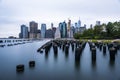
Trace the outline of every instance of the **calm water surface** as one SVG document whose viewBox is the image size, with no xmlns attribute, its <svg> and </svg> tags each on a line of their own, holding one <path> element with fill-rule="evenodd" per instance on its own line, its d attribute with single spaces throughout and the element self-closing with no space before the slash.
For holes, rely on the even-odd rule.
<svg viewBox="0 0 120 80">
<path fill-rule="evenodd" d="M 105 55 L 98 49 L 97 48 L 96 63 L 93 63 L 91 60 L 91 54 L 88 43 L 87 43 L 85 48 L 82 54 L 81 58 L 79 62 L 75 62 L 75 54 L 73 50 L 72 52 L 71 46 L 69 50 L 69 55 L 65 55 L 65 53 L 60 49 L 59 48 L 58 55 L 54 55 L 53 50 L 53 48 L 51 48 L 51 49 L 48 55 L 47 55 L 43 52 L 42 54 L 38 53 L 37 50 L 40 46 L 48 41 L 49 40 L 45 40 L 43 41 L 35 42 L 31 43 L 27 43 L 25 44 L 7 47 L 7 46 L 3 48 L 0 48 L 0 80 L 120 80 L 120 49 L 116 55 L 116 59 L 114 63 L 111 63 L 109 60 L 109 54 L 107 50 L 107 53 Z M 17 73 L 16 70 L 16 65 L 18 65 L 19 64 L 24 64 L 25 66 L 25 71 L 22 73 Z M 28 62 L 31 60 L 33 60 L 37 63 L 36 64 L 34 68 L 29 68 Z"/>
</svg>

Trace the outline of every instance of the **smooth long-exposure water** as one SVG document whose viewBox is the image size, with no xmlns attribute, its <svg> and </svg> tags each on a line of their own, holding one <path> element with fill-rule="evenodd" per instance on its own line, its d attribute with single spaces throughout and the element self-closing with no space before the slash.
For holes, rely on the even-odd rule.
<svg viewBox="0 0 120 80">
<path fill-rule="evenodd" d="M 0 46 L 0 80 L 120 80 L 120 51 L 119 49 L 116 55 L 116 58 L 114 63 L 110 62 L 109 58 L 109 54 L 108 50 L 106 54 L 102 54 L 104 53 L 98 49 L 97 50 L 96 58 L 96 62 L 92 62 L 91 58 L 91 54 L 88 43 L 86 45 L 84 50 L 83 51 L 79 62 L 75 62 L 75 53 L 76 52 L 72 51 L 71 47 L 70 47 L 68 56 L 67 54 L 66 56 L 65 53 L 59 47 L 58 54 L 59 55 L 54 55 L 53 48 L 51 48 L 49 53 L 46 55 L 43 50 L 43 53 L 38 53 L 37 50 L 40 47 L 49 40 L 45 40 L 37 42 L 23 44 L 21 45 L 9 46 L 11 47 L 6 46 L 2 48 Z M 25 69 L 24 72 L 20 73 L 16 72 L 16 65 L 18 65 L 19 64 L 23 64 L 25 65 Z M 34 60 L 36 63 L 34 68 L 30 68 L 28 63 L 29 63 L 30 60 Z"/>
</svg>

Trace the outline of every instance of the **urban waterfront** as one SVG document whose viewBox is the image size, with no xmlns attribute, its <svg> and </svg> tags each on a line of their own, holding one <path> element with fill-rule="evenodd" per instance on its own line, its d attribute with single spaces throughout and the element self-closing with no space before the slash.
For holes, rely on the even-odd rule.
<svg viewBox="0 0 120 80">
<path fill-rule="evenodd" d="M 66 53 L 61 50 L 63 49 L 58 48 L 58 54 L 56 55 L 54 54 L 53 47 L 51 47 L 50 51 L 47 55 L 43 49 L 43 53 L 41 53 L 37 52 L 38 48 L 39 48 L 44 44 L 49 41 L 51 40 L 49 39 L 50 40 L 45 39 L 47 40 L 35 41 L 30 43 L 26 43 L 21 45 L 17 45 L 11 46 L 0 47 L 0 65 L 1 63 L 0 72 L 0 80 L 120 80 L 120 76 L 119 75 L 120 71 L 119 66 L 120 68 L 120 60 L 119 62 L 120 56 L 120 50 L 118 50 L 116 55 L 115 56 L 115 62 L 111 63 L 110 61 L 109 54 L 109 52 L 107 48 L 107 53 L 105 54 L 97 48 L 96 57 L 96 62 L 94 63 L 92 62 L 91 57 L 91 53 L 88 42 L 86 45 L 83 51 L 79 62 L 76 62 L 75 59 L 75 51 L 72 51 L 72 47 L 70 46 L 68 55 L 64 54 Z M 23 72 L 20 72 L 20 73 L 16 71 L 16 66 L 20 64 L 24 64 L 25 68 Z M 31 68 L 29 66 L 29 61 L 31 61 L 31 60 L 35 61 L 35 67 Z"/>
</svg>

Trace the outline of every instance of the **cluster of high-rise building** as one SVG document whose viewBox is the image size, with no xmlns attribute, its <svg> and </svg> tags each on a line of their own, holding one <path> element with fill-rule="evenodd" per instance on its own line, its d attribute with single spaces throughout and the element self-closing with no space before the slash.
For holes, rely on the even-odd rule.
<svg viewBox="0 0 120 80">
<path fill-rule="evenodd" d="M 42 30 L 38 29 L 38 23 L 34 22 L 36 21 L 32 21 L 29 23 L 29 27 L 27 27 L 27 26 L 23 24 L 22 26 L 21 24 L 21 32 L 19 34 L 19 38 L 28 38 L 33 39 L 46 38 L 54 38 L 54 36 L 56 28 L 55 27 L 54 28 L 52 23 L 52 28 L 53 29 L 48 29 L 47 31 L 46 27 L 47 27 L 45 23 L 42 23 L 41 25 L 41 29 Z"/>
<path fill-rule="evenodd" d="M 47 29 L 47 25 L 44 23 L 41 24 L 41 29 L 42 30 L 38 29 L 38 23 L 37 23 L 34 21 L 29 22 L 29 27 L 27 27 L 27 26 L 23 24 L 22 26 L 21 24 L 21 31 L 19 35 L 19 38 L 29 38 L 33 39 L 46 38 L 73 38 L 73 35 L 76 33 L 81 33 L 81 35 L 84 31 L 85 29 L 86 31 L 86 27 L 85 23 L 84 26 L 81 26 L 81 22 L 79 19 L 78 22 L 77 22 L 73 24 L 72 24 L 70 19 L 68 19 L 68 22 L 64 21 L 59 23 L 58 27 L 56 27 L 58 28 L 54 27 L 53 23 L 51 23 L 51 28 L 49 29 Z"/>
<path fill-rule="evenodd" d="M 21 25 L 21 33 L 19 35 L 20 38 L 28 38 L 28 27 L 25 25 Z"/>
<path fill-rule="evenodd" d="M 74 24 L 72 24 L 70 19 L 68 19 L 68 23 L 67 24 L 64 20 L 64 22 L 60 22 L 59 25 L 59 26 L 56 31 L 55 36 L 57 38 L 73 38 L 73 35 L 76 33 L 81 33 L 81 34 L 86 30 L 86 26 L 84 23 L 84 26 L 81 26 L 81 22 L 82 21 L 78 20 L 79 21 Z"/>
</svg>

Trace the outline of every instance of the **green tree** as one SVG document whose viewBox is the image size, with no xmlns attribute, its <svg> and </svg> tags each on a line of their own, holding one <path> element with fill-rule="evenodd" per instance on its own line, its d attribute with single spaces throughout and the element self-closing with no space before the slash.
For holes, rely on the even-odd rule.
<svg viewBox="0 0 120 80">
<path fill-rule="evenodd" d="M 108 37 L 113 37 L 114 33 L 113 35 L 114 31 L 113 28 L 115 27 L 113 25 L 110 21 L 106 26 L 106 32 Z"/>
<path fill-rule="evenodd" d="M 83 32 L 83 36 L 87 38 L 92 38 L 90 39 L 94 38 L 94 34 L 93 29 L 88 29 Z"/>
<path fill-rule="evenodd" d="M 78 33 L 77 32 L 74 36 L 74 38 L 78 39 L 83 38 L 92 39 L 96 38 L 94 39 L 102 39 L 111 38 L 109 39 L 113 38 L 112 39 L 116 38 L 120 38 L 120 21 L 118 22 L 113 22 L 115 23 L 109 22 L 108 24 L 104 24 L 97 26 L 97 25 L 93 27 L 95 28 L 91 29 L 91 28 L 85 30 L 82 34 Z"/>
<path fill-rule="evenodd" d="M 94 32 L 95 38 L 100 38 L 102 35 L 101 34 L 103 30 L 102 25 L 97 26 L 97 24 L 94 28 Z"/>
<path fill-rule="evenodd" d="M 79 39 L 81 35 L 79 34 L 81 33 L 75 33 L 74 36 L 75 39 Z"/>
</svg>

